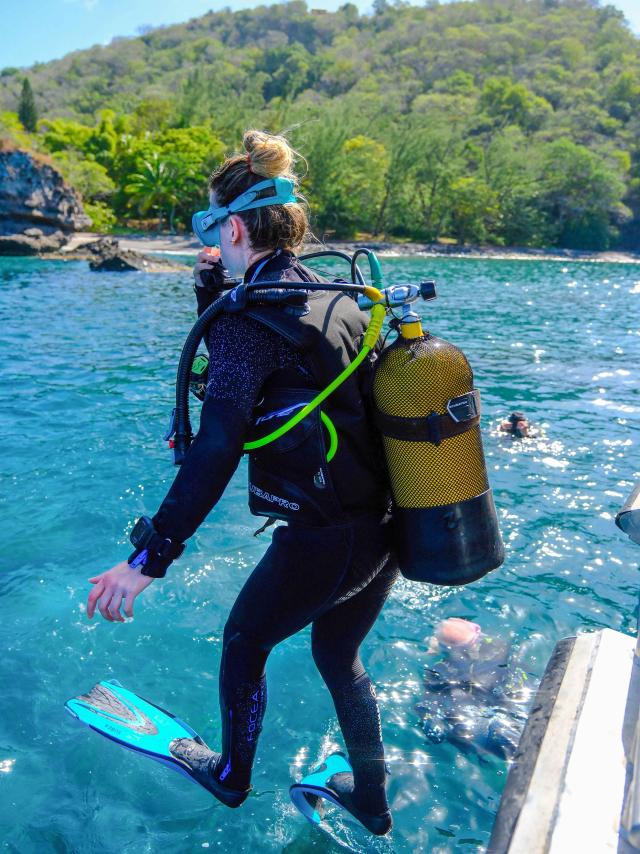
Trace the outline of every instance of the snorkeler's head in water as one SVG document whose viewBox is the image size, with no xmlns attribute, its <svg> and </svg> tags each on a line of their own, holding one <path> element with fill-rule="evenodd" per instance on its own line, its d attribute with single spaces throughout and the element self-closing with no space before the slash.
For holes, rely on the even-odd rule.
<svg viewBox="0 0 640 854">
<path fill-rule="evenodd" d="M 452 617 L 440 622 L 436 628 L 435 637 L 440 645 L 457 648 L 464 647 L 469 647 L 477 642 L 482 632 L 481 628 L 479 624 L 462 618 Z"/>
<path fill-rule="evenodd" d="M 530 426 L 528 420 L 523 412 L 520 411 L 516 411 L 511 413 L 508 419 L 502 422 L 500 426 L 500 431 L 508 433 L 517 438 L 525 438 L 529 436 L 529 432 Z"/>
<path fill-rule="evenodd" d="M 428 653 L 433 654 L 440 652 L 469 650 L 476 646 L 482 634 L 480 624 L 458 617 L 452 617 L 441 621 L 436 627 L 433 635 L 428 640 Z"/>
</svg>

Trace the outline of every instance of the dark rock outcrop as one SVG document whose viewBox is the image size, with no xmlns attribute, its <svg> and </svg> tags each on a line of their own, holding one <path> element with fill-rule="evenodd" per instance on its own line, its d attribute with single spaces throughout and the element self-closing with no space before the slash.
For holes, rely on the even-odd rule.
<svg viewBox="0 0 640 854">
<path fill-rule="evenodd" d="M 80 200 L 73 189 L 66 184 L 62 176 L 50 162 L 31 152 L 4 146 L 0 148 L 0 255 L 29 255 L 56 250 L 66 243 L 70 232 L 88 227 L 90 220 L 84 213 Z"/>
<path fill-rule="evenodd" d="M 119 272 L 138 271 L 154 273 L 175 272 L 189 272 L 192 268 L 173 260 L 161 259 L 129 249 L 121 248 L 117 239 L 112 237 L 103 237 L 92 241 L 82 243 L 76 247 L 57 252 L 46 253 L 44 257 L 51 260 L 60 260 L 71 261 L 84 260 L 88 261 L 91 270 L 101 272 Z"/>
<path fill-rule="evenodd" d="M 90 252 L 90 259 L 89 264 L 92 271 L 147 271 L 152 260 L 137 252 L 121 248 L 117 240 L 113 238 L 103 238 L 84 246 L 84 250 Z"/>
</svg>

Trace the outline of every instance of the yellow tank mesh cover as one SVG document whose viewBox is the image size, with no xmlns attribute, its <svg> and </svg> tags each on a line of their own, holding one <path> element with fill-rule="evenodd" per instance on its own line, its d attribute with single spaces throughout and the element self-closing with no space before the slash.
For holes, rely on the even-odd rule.
<svg viewBox="0 0 640 854">
<path fill-rule="evenodd" d="M 479 426 L 457 436 L 446 439 L 438 446 L 425 442 L 409 442 L 383 437 L 384 447 L 395 503 L 401 507 L 413 508 L 442 506 L 475 497 L 489 488 L 482 448 Z M 470 392 L 473 386 L 473 374 L 463 353 L 453 345 L 436 337 L 427 335 L 421 339 L 406 341 L 400 339 L 383 352 L 374 378 L 374 396 L 376 404 L 383 412 L 394 416 L 417 417 L 427 416 L 433 411 L 444 415 L 447 403 L 451 398 Z"/>
</svg>

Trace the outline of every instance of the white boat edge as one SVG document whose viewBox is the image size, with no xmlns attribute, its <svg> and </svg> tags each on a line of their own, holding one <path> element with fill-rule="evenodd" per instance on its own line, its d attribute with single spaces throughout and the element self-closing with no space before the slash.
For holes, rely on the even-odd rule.
<svg viewBox="0 0 640 854">
<path fill-rule="evenodd" d="M 640 740 L 638 733 L 640 690 L 640 665 L 635 638 L 609 629 L 561 639 L 554 650 L 537 693 L 507 779 L 488 848 L 489 854 L 602 854 L 609 851 L 624 853 L 640 850 Z"/>
</svg>

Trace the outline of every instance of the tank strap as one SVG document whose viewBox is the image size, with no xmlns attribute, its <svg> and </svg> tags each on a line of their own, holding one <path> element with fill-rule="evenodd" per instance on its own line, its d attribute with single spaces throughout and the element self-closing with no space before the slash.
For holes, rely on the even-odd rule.
<svg viewBox="0 0 640 854">
<path fill-rule="evenodd" d="M 428 442 L 437 446 L 445 439 L 459 435 L 477 426 L 480 421 L 480 395 L 477 388 L 472 391 L 449 400 L 447 404 L 447 413 L 440 415 L 434 411 L 429 416 L 417 417 L 394 416 L 385 413 L 376 407 L 374 411 L 374 419 L 377 427 L 385 437 L 414 442 Z"/>
</svg>

